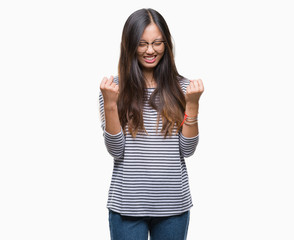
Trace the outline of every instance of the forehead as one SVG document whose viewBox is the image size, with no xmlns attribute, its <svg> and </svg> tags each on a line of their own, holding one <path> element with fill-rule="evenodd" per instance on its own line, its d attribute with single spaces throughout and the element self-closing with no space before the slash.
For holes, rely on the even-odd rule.
<svg viewBox="0 0 294 240">
<path fill-rule="evenodd" d="M 162 35 L 157 25 L 153 23 L 152 23 L 148 25 L 145 29 L 141 37 L 141 40 L 150 41 L 152 41 L 156 39 L 162 39 Z"/>
</svg>

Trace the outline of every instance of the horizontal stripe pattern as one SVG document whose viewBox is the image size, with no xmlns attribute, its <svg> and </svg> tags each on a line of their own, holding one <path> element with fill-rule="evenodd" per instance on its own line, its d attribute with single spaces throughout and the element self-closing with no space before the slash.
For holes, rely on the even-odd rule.
<svg viewBox="0 0 294 240">
<path fill-rule="evenodd" d="M 100 91 L 99 102 L 101 122 L 105 144 L 108 151 L 114 159 L 114 163 L 112 176 L 108 198 L 107 207 L 112 210 L 126 216 L 151 216 L 155 217 L 164 216 L 170 216 L 180 214 L 190 209 L 193 205 L 190 193 L 188 175 L 184 158 L 192 156 L 197 146 L 199 137 L 186 138 L 181 133 L 177 133 L 175 128 L 173 132 L 174 134 L 165 138 L 161 131 L 162 123 L 160 119 L 159 124 L 158 131 L 156 131 L 157 119 L 157 112 L 148 104 L 148 100 L 154 89 L 147 89 L 143 110 L 144 125 L 147 133 L 138 133 L 135 139 L 130 135 L 127 126 L 125 135 L 122 131 L 114 136 L 105 131 L 105 123 L 103 98 Z M 180 83 L 184 94 L 190 81 L 184 78 Z M 118 84 L 118 77 L 113 80 Z"/>
</svg>

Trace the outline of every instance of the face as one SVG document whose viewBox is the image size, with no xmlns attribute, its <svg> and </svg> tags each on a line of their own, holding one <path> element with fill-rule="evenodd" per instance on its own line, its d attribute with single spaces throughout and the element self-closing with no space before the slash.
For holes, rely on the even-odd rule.
<svg viewBox="0 0 294 240">
<path fill-rule="evenodd" d="M 153 23 L 152 23 L 146 27 L 141 37 L 141 38 L 138 49 L 137 50 L 137 57 L 139 62 L 143 68 L 143 70 L 150 70 L 156 66 L 164 55 L 165 45 L 164 46 L 162 35 L 158 27 Z"/>
</svg>

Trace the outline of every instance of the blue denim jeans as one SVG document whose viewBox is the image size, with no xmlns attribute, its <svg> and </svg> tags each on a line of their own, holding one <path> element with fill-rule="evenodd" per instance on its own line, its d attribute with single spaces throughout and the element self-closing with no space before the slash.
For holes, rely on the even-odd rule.
<svg viewBox="0 0 294 240">
<path fill-rule="evenodd" d="M 136 217 L 122 216 L 119 214 L 110 210 L 109 211 L 109 224 L 110 230 L 111 240 L 148 240 L 148 231 L 150 234 L 150 240 L 186 240 L 187 236 L 190 214 L 190 212 L 188 211 L 180 215 L 167 217 Z"/>
</svg>

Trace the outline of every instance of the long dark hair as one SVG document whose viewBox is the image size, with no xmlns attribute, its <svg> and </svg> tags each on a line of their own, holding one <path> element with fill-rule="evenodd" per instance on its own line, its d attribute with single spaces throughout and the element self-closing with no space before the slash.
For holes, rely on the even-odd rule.
<svg viewBox="0 0 294 240">
<path fill-rule="evenodd" d="M 134 138 L 138 132 L 144 131 L 143 116 L 143 101 L 146 89 L 146 85 L 142 70 L 137 59 L 137 48 L 141 37 L 146 27 L 151 23 L 155 23 L 162 33 L 165 44 L 165 51 L 163 57 L 154 69 L 153 76 L 157 84 L 157 87 L 152 94 L 149 101 L 150 105 L 160 114 L 158 116 L 162 118 L 162 131 L 165 136 L 171 135 L 175 124 L 178 132 L 182 120 L 185 109 L 185 97 L 181 89 L 179 82 L 183 77 L 177 71 L 174 59 L 173 46 L 169 29 L 166 22 L 160 13 L 150 8 L 148 9 L 141 9 L 136 11 L 129 16 L 123 28 L 121 44 L 121 49 L 118 69 L 119 81 L 118 112 L 121 125 L 124 130 L 128 125 L 128 130 Z"/>
</svg>

